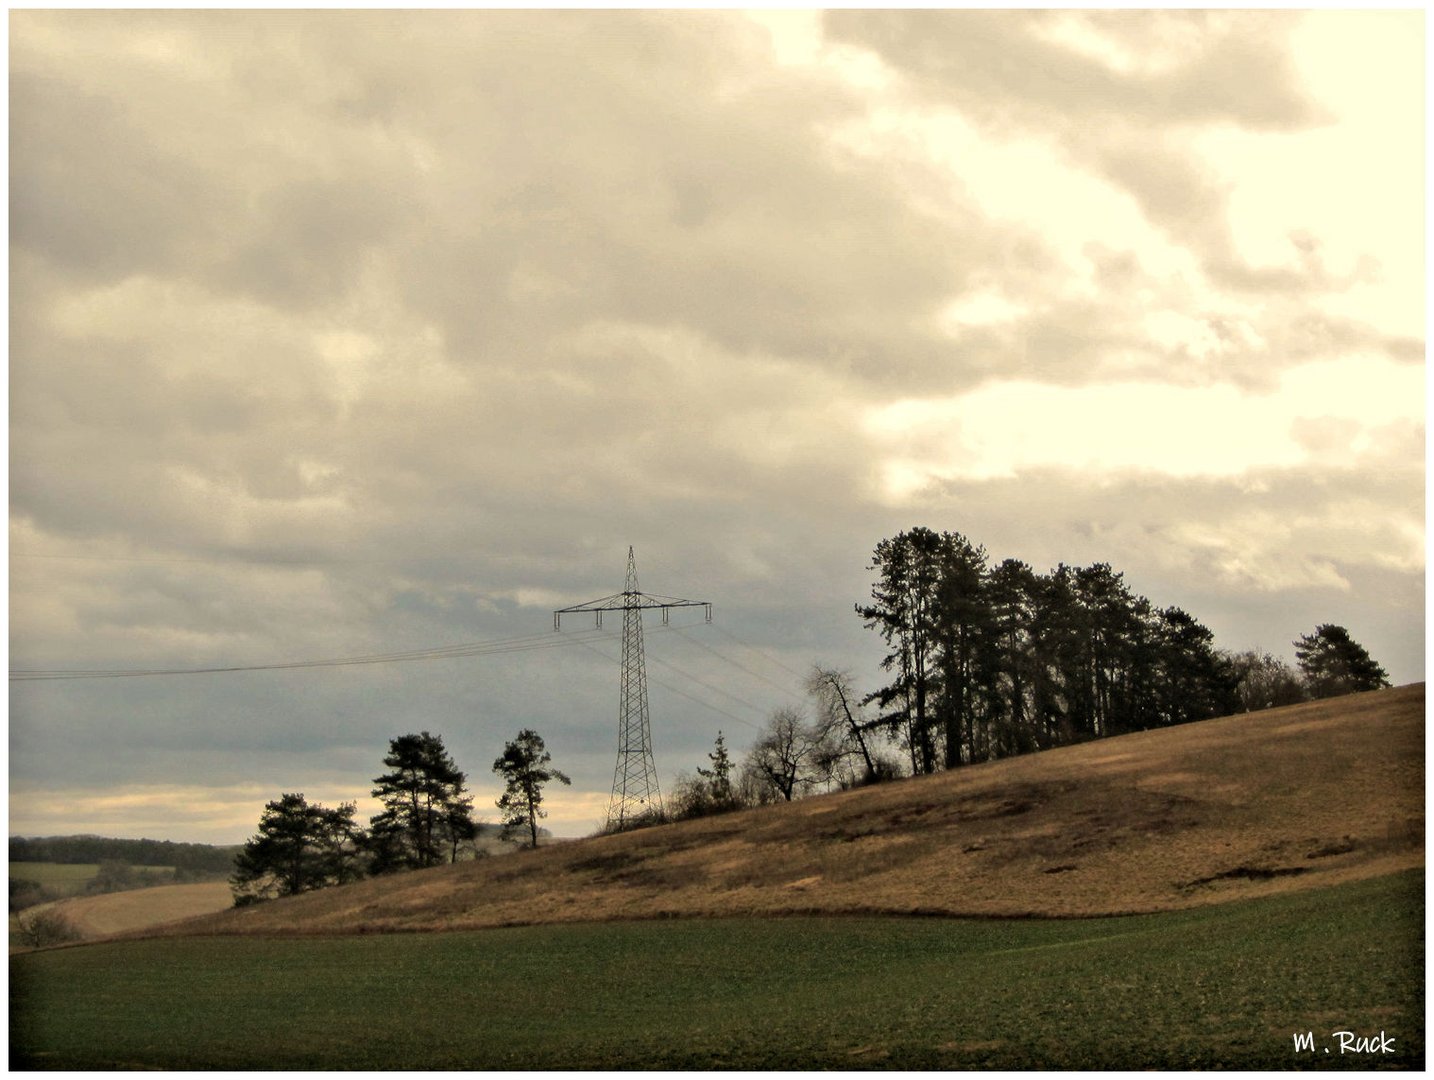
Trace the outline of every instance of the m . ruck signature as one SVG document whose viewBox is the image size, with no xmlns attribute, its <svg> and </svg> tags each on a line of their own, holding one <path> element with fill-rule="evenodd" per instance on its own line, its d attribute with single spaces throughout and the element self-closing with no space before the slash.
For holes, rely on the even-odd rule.
<svg viewBox="0 0 1434 1080">
<path fill-rule="evenodd" d="M 1395 1038 L 1387 1035 L 1381 1030 L 1378 1035 L 1360 1036 L 1351 1031 L 1339 1030 L 1331 1033 L 1331 1038 L 1338 1041 L 1338 1050 L 1341 1055 L 1348 1053 L 1361 1054 L 1384 1053 L 1394 1053 Z M 1312 1053 L 1316 1052 L 1314 1032 L 1310 1031 L 1303 1033 L 1293 1033 L 1294 1048 L 1296 1053 L 1307 1052 Z M 1326 1054 L 1331 1053 L 1331 1046 L 1325 1045 L 1322 1050 Z"/>
</svg>

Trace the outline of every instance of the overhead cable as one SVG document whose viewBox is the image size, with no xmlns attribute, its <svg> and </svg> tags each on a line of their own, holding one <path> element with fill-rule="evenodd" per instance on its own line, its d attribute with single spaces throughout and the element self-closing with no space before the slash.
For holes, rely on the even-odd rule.
<svg viewBox="0 0 1434 1080">
<path fill-rule="evenodd" d="M 311 669 L 458 658 L 555 648 L 582 642 L 585 638 L 608 636 L 602 630 L 587 630 L 561 636 L 545 633 L 507 639 L 459 644 L 411 651 L 253 665 L 234 665 L 192 668 L 108 669 L 22 669 L 9 671 L 10 681 L 43 681 L 213 674 L 256 671 Z"/>
<path fill-rule="evenodd" d="M 768 684 L 790 698 L 801 700 L 801 695 L 793 692 L 790 685 L 783 685 L 699 640 L 684 633 L 678 627 L 677 632 L 680 637 L 696 645 L 729 664 L 739 669 L 757 679 Z"/>
<path fill-rule="evenodd" d="M 647 677 L 648 681 L 692 702 L 755 730 L 761 731 L 760 726 L 709 702 L 696 697 L 649 674 Z M 609 662 L 613 659 L 588 641 L 579 642 L 590 650 Z M 669 668 L 709 689 L 715 689 L 668 664 L 664 664 Z M 745 707 L 756 709 L 756 707 L 744 702 Z"/>
</svg>

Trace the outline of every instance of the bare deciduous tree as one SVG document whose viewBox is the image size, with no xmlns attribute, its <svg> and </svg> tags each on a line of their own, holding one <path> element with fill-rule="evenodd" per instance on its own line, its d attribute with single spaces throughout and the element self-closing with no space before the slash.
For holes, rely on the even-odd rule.
<svg viewBox="0 0 1434 1080">
<path fill-rule="evenodd" d="M 843 670 L 814 665 L 806 684 L 806 690 L 814 700 L 816 711 L 815 726 L 827 758 L 829 773 L 839 773 L 851 758 L 859 754 L 862 762 L 861 782 L 871 782 L 881 775 L 868 744 L 869 725 L 860 718 L 861 705 L 853 689 L 850 674 Z"/>
<path fill-rule="evenodd" d="M 786 801 L 792 800 L 800 789 L 813 783 L 812 769 L 816 763 L 820 740 L 797 709 L 783 708 L 772 713 L 758 740 L 748 753 L 746 762 L 751 771 Z"/>
</svg>

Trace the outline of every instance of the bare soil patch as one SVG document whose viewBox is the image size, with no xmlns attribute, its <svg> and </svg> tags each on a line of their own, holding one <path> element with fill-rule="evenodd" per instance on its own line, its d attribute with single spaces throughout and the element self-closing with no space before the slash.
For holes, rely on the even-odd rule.
<svg viewBox="0 0 1434 1080">
<path fill-rule="evenodd" d="M 436 930 L 558 922 L 686 916 L 893 913 L 1073 917 L 1165 911 L 1367 878 L 1424 865 L 1424 685 L 1417 685 L 1142 733 L 731 815 L 553 846 L 517 855 L 379 879 L 192 920 L 165 933 L 325 933 Z"/>
</svg>

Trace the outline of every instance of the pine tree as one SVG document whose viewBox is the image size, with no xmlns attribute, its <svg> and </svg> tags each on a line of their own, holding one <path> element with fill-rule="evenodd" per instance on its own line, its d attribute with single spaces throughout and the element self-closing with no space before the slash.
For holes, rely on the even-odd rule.
<svg viewBox="0 0 1434 1080">
<path fill-rule="evenodd" d="M 1375 662 L 1364 648 L 1352 639 L 1345 627 L 1322 623 L 1312 634 L 1304 635 L 1294 643 L 1299 666 L 1304 675 L 1311 698 L 1325 698 L 1386 687 L 1390 685 L 1385 669 Z"/>
<path fill-rule="evenodd" d="M 734 808 L 737 803 L 731 777 L 733 767 L 725 743 L 723 734 L 719 729 L 714 746 L 714 750 L 707 755 L 712 763 L 711 769 L 697 768 L 697 773 L 706 783 L 713 810 L 719 812 Z"/>
<path fill-rule="evenodd" d="M 286 794 L 266 804 L 256 833 L 236 856 L 231 884 L 236 906 L 276 896 L 287 896 L 356 879 L 359 875 L 354 861 L 356 833 L 354 822 L 355 804 L 347 802 L 334 809 L 308 803 L 303 794 Z"/>
<path fill-rule="evenodd" d="M 466 775 L 458 769 L 439 736 L 426 732 L 395 737 L 383 762 L 390 770 L 374 780 L 373 796 L 383 803 L 385 811 L 371 819 L 369 842 L 375 872 L 428 867 L 457 858 L 459 841 L 475 833 L 471 815 L 472 797 L 465 792 Z"/>
<path fill-rule="evenodd" d="M 932 773 L 938 764 L 933 707 L 939 694 L 940 679 L 936 616 L 940 578 L 941 537 L 928 528 L 918 527 L 877 544 L 870 568 L 879 574 L 870 591 L 874 604 L 855 606 L 868 628 L 877 629 L 891 650 L 880 665 L 895 675 L 893 682 L 871 694 L 865 701 L 875 701 L 882 711 L 881 721 L 903 738 L 910 750 L 913 772 Z"/>
<path fill-rule="evenodd" d="M 987 558 L 984 549 L 971 543 L 959 533 L 941 533 L 937 544 L 938 576 L 933 614 L 939 676 L 935 710 L 940 720 L 944 746 L 943 766 L 947 768 L 990 758 L 991 738 L 984 706 L 988 697 L 987 688 L 994 675 L 987 650 L 992 636 L 990 604 L 986 594 Z"/>
<path fill-rule="evenodd" d="M 547 815 L 542 809 L 543 787 L 552 780 L 570 785 L 571 779 L 560 771 L 550 767 L 551 757 L 541 737 L 530 729 L 523 729 L 515 739 L 507 744 L 503 754 L 493 763 L 493 770 L 506 780 L 507 788 L 496 804 L 502 813 L 505 836 L 526 827 L 530 835 L 530 846 L 536 848 L 538 844 L 538 819 Z"/>
<path fill-rule="evenodd" d="M 1029 750 L 1224 714 L 1236 709 L 1237 674 L 1226 656 L 1215 651 L 1210 631 L 1177 607 L 1160 609 L 1125 586 L 1123 575 L 1104 562 L 1082 568 L 1061 564 L 1043 576 L 1015 559 L 988 568 L 985 551 L 957 533 L 915 528 L 877 545 L 870 568 L 877 571 L 870 604 L 855 609 L 890 647 L 881 665 L 894 679 L 864 700 L 880 705 L 877 723 L 906 740 L 914 772 L 928 772 Z"/>
</svg>

